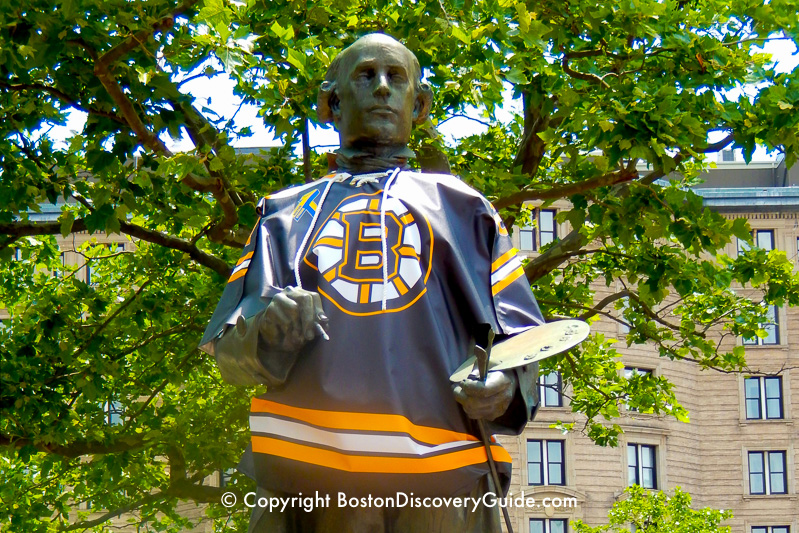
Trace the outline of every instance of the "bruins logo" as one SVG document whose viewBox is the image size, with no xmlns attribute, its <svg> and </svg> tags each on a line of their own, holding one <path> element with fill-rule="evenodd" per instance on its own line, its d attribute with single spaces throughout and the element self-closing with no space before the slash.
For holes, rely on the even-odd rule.
<svg viewBox="0 0 799 533">
<path fill-rule="evenodd" d="M 313 238 L 305 259 L 306 264 L 319 272 L 318 292 L 347 314 L 361 316 L 400 311 L 411 306 L 424 294 L 429 275 L 433 244 L 432 231 L 427 220 L 411 213 L 399 200 L 390 197 L 386 199 L 385 212 L 386 258 L 383 257 L 383 244 L 380 225 L 382 190 L 371 194 L 362 193 L 345 198 L 324 222 Z M 384 259 L 386 262 L 386 282 L 384 285 Z M 385 298 L 386 310 L 382 311 L 382 303 Z"/>
</svg>

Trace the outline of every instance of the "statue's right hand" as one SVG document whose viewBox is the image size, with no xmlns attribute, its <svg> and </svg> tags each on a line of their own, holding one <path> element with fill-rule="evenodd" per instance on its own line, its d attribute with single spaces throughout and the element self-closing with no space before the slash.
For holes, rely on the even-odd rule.
<svg viewBox="0 0 799 533">
<path fill-rule="evenodd" d="M 298 351 L 308 342 L 320 335 L 326 336 L 325 328 L 328 319 L 324 313 L 320 296 L 317 292 L 308 291 L 303 289 L 288 287 L 274 297 L 261 315 L 258 326 L 260 334 L 269 347 L 283 351 L 292 352 Z"/>
</svg>

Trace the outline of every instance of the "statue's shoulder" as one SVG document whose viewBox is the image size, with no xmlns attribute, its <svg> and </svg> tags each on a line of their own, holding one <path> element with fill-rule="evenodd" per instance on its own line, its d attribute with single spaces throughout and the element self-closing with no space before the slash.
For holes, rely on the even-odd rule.
<svg viewBox="0 0 799 533">
<path fill-rule="evenodd" d="M 270 194 L 263 197 L 263 200 L 268 201 L 278 201 L 294 199 L 303 193 L 315 188 L 322 184 L 326 183 L 330 179 L 336 175 L 334 174 L 329 174 L 311 182 L 303 184 L 293 185 Z"/>
<path fill-rule="evenodd" d="M 480 192 L 469 185 L 456 175 L 448 174 L 429 173 L 412 171 L 404 173 L 412 179 L 429 185 L 443 193 L 455 196 L 460 196 L 480 202 L 490 206 L 490 203 Z"/>
</svg>

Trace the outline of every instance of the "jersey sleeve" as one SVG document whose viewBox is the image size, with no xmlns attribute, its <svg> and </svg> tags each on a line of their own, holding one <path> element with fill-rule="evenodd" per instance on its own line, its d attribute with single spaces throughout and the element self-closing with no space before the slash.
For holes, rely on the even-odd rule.
<svg viewBox="0 0 799 533">
<path fill-rule="evenodd" d="M 214 354 L 214 341 L 222 335 L 228 326 L 234 324 L 239 316 L 250 318 L 263 309 L 270 299 L 281 290 L 276 285 L 275 273 L 272 260 L 271 239 L 265 223 L 265 219 L 261 218 L 249 236 L 241 256 L 232 270 L 221 298 L 207 327 L 199 346 L 204 351 L 210 354 Z"/>
<path fill-rule="evenodd" d="M 518 250 L 513 247 L 507 230 L 498 212 L 489 204 L 489 211 L 494 224 L 493 239 L 491 246 L 490 290 L 497 322 L 503 334 L 512 335 L 528 329 L 532 326 L 542 325 L 544 321 L 527 279 L 521 262 L 518 256 Z"/>
</svg>

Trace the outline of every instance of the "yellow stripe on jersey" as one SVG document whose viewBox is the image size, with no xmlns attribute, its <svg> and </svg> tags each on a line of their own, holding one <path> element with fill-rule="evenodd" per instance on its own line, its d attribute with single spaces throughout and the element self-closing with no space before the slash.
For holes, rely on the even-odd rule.
<svg viewBox="0 0 799 533">
<path fill-rule="evenodd" d="M 230 283 L 244 276 L 248 270 L 247 267 L 236 272 L 229 278 L 228 283 Z"/>
<path fill-rule="evenodd" d="M 492 263 L 491 268 L 491 273 L 493 273 L 503 266 L 510 260 L 515 257 L 519 250 L 512 248 L 503 254 Z"/>
<path fill-rule="evenodd" d="M 517 279 L 525 275 L 524 270 L 522 266 L 519 266 L 518 268 L 510 272 L 507 276 L 495 283 L 492 287 L 492 294 L 495 295 L 497 294 Z"/>
</svg>

